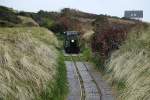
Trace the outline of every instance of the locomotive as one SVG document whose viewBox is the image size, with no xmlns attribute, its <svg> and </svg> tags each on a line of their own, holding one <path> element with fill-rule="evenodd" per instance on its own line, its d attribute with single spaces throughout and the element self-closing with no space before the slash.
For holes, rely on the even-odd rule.
<svg viewBox="0 0 150 100">
<path fill-rule="evenodd" d="M 64 47 L 66 53 L 79 53 L 80 52 L 79 43 L 79 32 L 75 31 L 68 31 L 64 32 L 65 36 Z"/>
</svg>

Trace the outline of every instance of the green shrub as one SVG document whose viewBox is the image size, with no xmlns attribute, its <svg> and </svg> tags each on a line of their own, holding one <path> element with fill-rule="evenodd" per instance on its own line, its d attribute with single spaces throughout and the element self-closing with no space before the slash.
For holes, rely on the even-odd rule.
<svg viewBox="0 0 150 100">
<path fill-rule="evenodd" d="M 90 48 L 84 48 L 83 53 L 83 58 L 84 60 L 92 62 L 95 66 L 96 68 L 97 69 L 103 73 L 105 73 L 106 69 L 105 71 L 104 61 L 99 54 L 95 52 L 95 53 L 92 52 Z"/>
<path fill-rule="evenodd" d="M 86 61 L 91 61 L 92 59 L 92 53 L 90 48 L 85 48 L 83 52 L 83 56 Z"/>
</svg>

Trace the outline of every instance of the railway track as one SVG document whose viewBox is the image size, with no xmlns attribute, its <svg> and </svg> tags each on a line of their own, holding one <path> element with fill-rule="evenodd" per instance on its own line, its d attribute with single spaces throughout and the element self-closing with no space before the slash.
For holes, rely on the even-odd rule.
<svg viewBox="0 0 150 100">
<path fill-rule="evenodd" d="M 96 81 L 89 70 L 88 70 L 87 66 L 83 61 L 82 63 L 91 77 L 93 82 L 95 83 L 97 90 L 98 95 L 99 93 L 100 100 L 101 100 L 101 91 Z M 82 61 L 80 56 L 78 54 L 77 58 L 78 56 L 79 61 Z"/>
<path fill-rule="evenodd" d="M 81 95 L 80 100 L 85 100 L 85 90 L 82 77 L 76 64 L 76 59 L 75 61 L 72 55 L 71 54 L 71 58 L 73 62 L 77 73 L 79 77 L 78 79 L 80 83 L 80 87 Z"/>
<path fill-rule="evenodd" d="M 93 66 L 90 63 L 82 61 L 80 56 L 78 55 L 66 55 L 72 60 L 66 61 L 65 61 L 67 69 L 67 76 L 69 85 L 69 89 L 70 91 L 67 100 L 115 100 L 114 96 L 111 94 L 113 94 L 111 89 L 105 80 L 103 80 L 101 75 L 99 71 L 95 70 Z"/>
<path fill-rule="evenodd" d="M 80 86 L 80 100 L 101 100 L 101 93 L 100 89 L 97 84 L 95 80 L 91 74 L 88 70 L 88 69 L 85 63 L 84 62 L 80 62 L 81 60 L 80 56 L 77 55 L 76 58 L 78 58 L 79 61 L 75 61 L 78 59 L 74 59 L 74 58 L 71 54 L 70 56 L 72 61 L 74 65 L 76 73 L 77 73 Z M 73 99 L 68 99 L 71 100 L 75 100 Z"/>
</svg>

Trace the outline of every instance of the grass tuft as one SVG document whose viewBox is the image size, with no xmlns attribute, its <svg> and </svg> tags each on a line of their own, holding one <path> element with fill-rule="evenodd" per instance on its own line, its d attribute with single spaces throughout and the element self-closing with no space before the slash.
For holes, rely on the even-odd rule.
<svg viewBox="0 0 150 100">
<path fill-rule="evenodd" d="M 56 38 L 53 33 L 44 28 L 29 27 L 19 28 L 0 28 L 0 97 L 4 100 L 37 100 L 41 99 L 40 95 L 44 90 L 48 89 L 49 94 L 53 97 L 53 91 L 60 88 L 60 91 L 62 94 L 62 87 L 58 83 L 58 79 L 66 77 L 64 76 L 66 75 L 59 76 L 57 76 L 65 73 L 63 71 L 61 74 L 61 68 L 57 66 L 58 52 L 56 48 L 58 46 L 58 42 Z M 60 92 L 54 92 L 56 93 L 55 95 Z M 56 88 L 55 89 L 56 86 L 60 86 Z M 50 88 L 47 87 L 49 86 Z"/>
</svg>

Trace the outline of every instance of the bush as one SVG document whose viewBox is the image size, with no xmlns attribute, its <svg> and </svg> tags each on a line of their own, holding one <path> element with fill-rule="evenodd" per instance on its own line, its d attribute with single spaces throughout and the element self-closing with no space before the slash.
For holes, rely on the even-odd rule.
<svg viewBox="0 0 150 100">
<path fill-rule="evenodd" d="M 84 48 L 83 53 L 83 58 L 84 60 L 92 62 L 95 66 L 96 68 L 97 69 L 102 72 L 103 75 L 105 72 L 106 72 L 104 64 L 104 59 L 102 59 L 98 52 L 91 52 L 93 51 L 89 48 Z"/>
<path fill-rule="evenodd" d="M 6 7 L 0 6 L 0 20 L 2 20 L 10 22 L 16 24 L 20 23 L 21 21 L 17 16 L 15 12 L 11 9 Z"/>
</svg>

